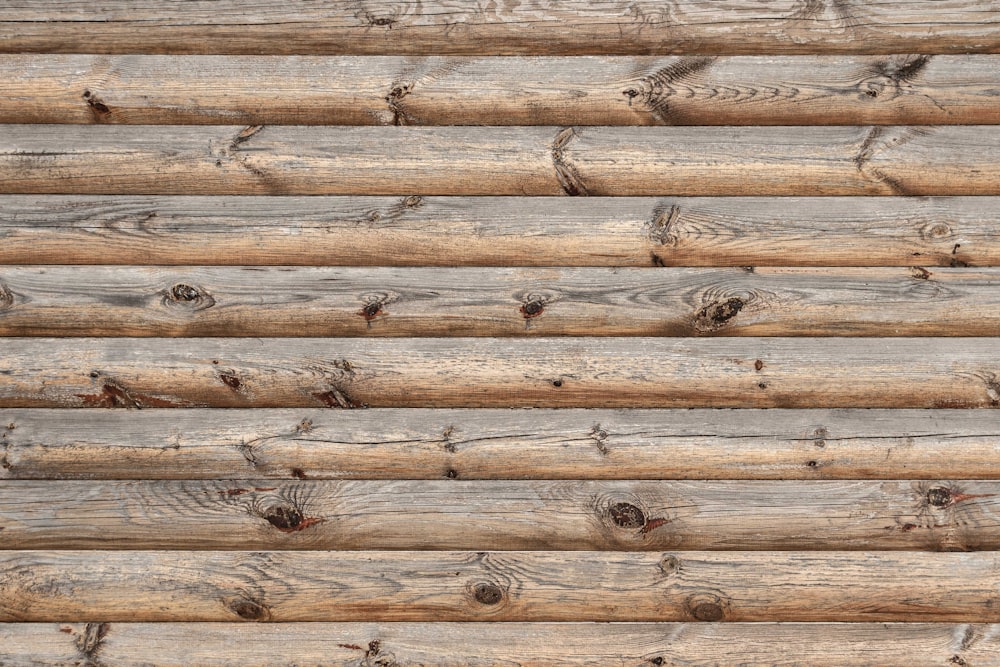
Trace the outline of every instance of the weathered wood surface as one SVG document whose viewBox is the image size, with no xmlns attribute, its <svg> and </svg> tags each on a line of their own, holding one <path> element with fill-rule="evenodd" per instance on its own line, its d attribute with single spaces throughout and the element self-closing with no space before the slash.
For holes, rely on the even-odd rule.
<svg viewBox="0 0 1000 667">
<path fill-rule="evenodd" d="M 6 481 L 0 489 L 0 549 L 151 549 L 238 550 L 242 549 L 335 550 L 633 550 L 1000 550 L 1000 483 L 979 481 L 628 481 L 298 481 L 43 481 Z"/>
<path fill-rule="evenodd" d="M 1000 130 L 994 126 L 750 127 L 658 127 L 654 128 L 522 127 L 142 126 L 5 125 L 0 138 L 0 194 L 218 194 L 529 195 L 1000 195 Z"/>
<path fill-rule="evenodd" d="M 908 623 L 904 624 L 766 623 L 749 624 L 651 623 L 590 624 L 586 623 L 335 623 L 286 624 L 176 623 L 71 623 L 0 624 L 0 659 L 19 665 L 69 665 L 99 657 L 100 665 L 123 667 L 217 665 L 227 667 L 297 667 L 325 665 L 353 666 L 381 658 L 384 665 L 437 665 L 449 667 L 604 667 L 610 664 L 635 665 L 710 665 L 843 667 L 940 667 L 950 665 L 1000 666 L 1000 626 L 993 624 L 964 624 Z"/>
<path fill-rule="evenodd" d="M 673 265 L 728 266 L 840 266 L 1000 266 L 1000 236 L 996 232 L 1000 199 L 993 197 L 887 198 L 870 197 L 726 198 L 669 198 L 377 197 L 25 196 L 0 196 L 0 264 L 183 264 L 487 266 L 644 266 Z"/>
<path fill-rule="evenodd" d="M 750 4 L 736 0 L 638 0 L 575 0 L 571 2 L 461 3 L 449 0 L 339 1 L 322 3 L 295 0 L 276 6 L 268 2 L 115 0 L 94 5 L 60 0 L 30 0 L 0 7 L 0 49 L 6 52 L 157 53 L 331 54 L 352 53 L 389 54 L 512 54 L 535 53 L 575 54 L 740 53 L 883 53 L 904 52 L 955 53 L 1000 51 L 1000 7 L 995 0 L 914 0 L 904 3 L 817 2 L 789 0 Z"/>
<path fill-rule="evenodd" d="M 358 339 L 342 338 L 190 338 L 182 339 L 8 338 L 0 362 L 0 407 L 391 407 L 769 407 L 963 408 L 1000 406 L 1000 338 L 876 338 L 860 341 L 848 338 L 752 338 L 698 339 L 668 338 L 547 338 L 531 339 L 463 338 Z"/>
<path fill-rule="evenodd" d="M 1000 268 L 823 268 L 627 268 L 553 269 L 463 268 L 176 268 L 106 266 L 102 267 L 0 267 L 0 336 L 503 336 L 988 336 L 1000 333 Z"/>
<path fill-rule="evenodd" d="M 997 623 L 1000 619 L 995 599 L 1000 580 L 1000 555 L 994 552 L 956 553 L 878 552 L 472 552 L 353 552 L 18 551 L 0 553 L 0 621 L 60 622 L 85 618 L 93 622 L 146 621 L 357 621 L 660 621 L 900 621 Z"/>
<path fill-rule="evenodd" d="M 451 410 L 379 409 L 331 412 L 325 409 L 119 410 L 6 409 L 0 412 L 3 452 L 0 479 L 442 479 L 453 470 L 459 479 L 1000 479 L 1000 457 L 995 456 L 1000 428 L 992 410 L 572 410 Z"/>
<path fill-rule="evenodd" d="M 820 56 L 489 58 L 453 57 L 300 57 L 29 55 L 0 56 L 0 123 L 250 124 L 329 125 L 746 125 L 992 124 L 1000 122 L 1000 106 L 996 99 L 1000 85 L 1000 58 L 990 55 L 934 56 Z"/>
</svg>

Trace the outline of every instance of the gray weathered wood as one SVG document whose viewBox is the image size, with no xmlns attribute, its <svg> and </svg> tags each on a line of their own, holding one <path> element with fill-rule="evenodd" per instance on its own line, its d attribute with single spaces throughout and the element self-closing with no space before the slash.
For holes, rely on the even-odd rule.
<svg viewBox="0 0 1000 667">
<path fill-rule="evenodd" d="M 1000 457 L 995 456 L 1000 427 L 992 410 L 531 410 L 375 409 L 335 413 L 325 409 L 115 410 L 14 409 L 0 410 L 0 439 L 3 449 L 0 479 L 442 479 L 452 471 L 461 479 L 1000 479 Z"/>
<path fill-rule="evenodd" d="M 986 338 L 878 338 L 861 341 L 848 338 L 543 338 L 527 340 L 486 338 L 330 339 L 160 338 L 70 339 L 8 338 L 0 362 L 0 407 L 364 407 L 940 407 L 997 407 L 1000 403 L 1000 337 Z"/>
<path fill-rule="evenodd" d="M 94 5 L 60 0 L 27 0 L 0 7 L 0 49 L 7 52 L 40 51 L 95 53 L 325 53 L 479 53 L 502 54 L 541 53 L 787 53 L 1000 52 L 999 6 L 995 0 L 910 0 L 904 3 L 812 2 L 793 0 L 749 4 L 738 0 L 575 0 L 568 2 L 467 3 L 450 0 L 347 1 L 317 2 L 290 0 L 277 6 L 270 2 L 230 0 L 113 0 Z"/>
<path fill-rule="evenodd" d="M 966 481 L 604 481 L 286 481 L 160 481 L 6 481 L 0 488 L 0 549 L 227 549 L 612 550 L 987 550 L 1000 550 L 1000 482 Z"/>
<path fill-rule="evenodd" d="M 674 198 L 372 197 L 0 196 L 0 264 L 195 264 L 493 266 L 815 265 L 973 266 L 1000 265 L 1000 237 L 996 230 L 1000 198 L 988 197 L 898 198 L 859 197 L 747 198 Z"/>
<path fill-rule="evenodd" d="M 176 268 L 107 266 L 103 267 L 2 267 L 0 275 L 0 336 L 37 336 L 571 336 L 987 336 L 1000 333 L 1000 268 L 844 268 L 716 269 L 703 268 L 541 269 L 471 268 Z"/>
<path fill-rule="evenodd" d="M 0 553 L 0 621 L 66 622 L 173 621 L 654 621 L 847 621 L 1000 622 L 995 592 L 1000 584 L 1000 556 L 995 552 L 959 553 L 872 552 L 475 552 L 353 552 L 18 551 Z"/>
<path fill-rule="evenodd" d="M 254 667 L 355 666 L 375 659 L 386 665 L 436 665 L 444 667 L 604 667 L 610 664 L 637 665 L 710 665 L 843 667 L 938 667 L 964 664 L 979 667 L 1000 667 L 1000 626 L 994 624 L 868 623 L 857 624 L 809 623 L 702 624 L 698 623 L 380 623 L 238 624 L 220 623 L 51 623 L 0 625 L 0 660 L 20 665 L 67 665 L 99 656 L 100 665 L 111 667 L 146 667 L 150 664 L 172 667 L 211 665 Z"/>
<path fill-rule="evenodd" d="M 0 56 L 0 123 L 255 124 L 328 125 L 624 125 L 994 124 L 1000 121 L 996 92 L 1000 85 L 1000 61 L 993 55 L 929 56 L 903 55 L 892 56 L 587 57 L 478 58 L 462 57 L 299 57 L 31 55 Z"/>
<path fill-rule="evenodd" d="M 1000 128 L 993 126 L 751 127 L 597 127 L 515 127 L 138 126 L 5 125 L 0 136 L 0 193 L 115 194 L 596 195 L 1000 195 Z"/>
</svg>

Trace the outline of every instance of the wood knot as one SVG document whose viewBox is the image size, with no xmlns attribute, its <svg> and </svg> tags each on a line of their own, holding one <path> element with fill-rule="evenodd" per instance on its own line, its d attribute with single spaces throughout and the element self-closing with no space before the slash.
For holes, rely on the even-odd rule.
<svg viewBox="0 0 1000 667">
<path fill-rule="evenodd" d="M 700 332 L 717 331 L 738 315 L 741 310 L 746 306 L 746 301 L 739 297 L 731 297 L 726 299 L 712 302 L 700 309 L 696 314 L 694 320 L 695 329 Z"/>
<path fill-rule="evenodd" d="M 689 616 L 695 620 L 706 622 L 717 622 L 725 619 L 727 615 L 727 603 L 714 594 L 697 594 L 688 599 L 685 606 Z"/>
<path fill-rule="evenodd" d="M 203 289 L 183 283 L 178 283 L 171 287 L 166 293 L 164 301 L 168 305 L 173 304 L 177 304 L 197 310 L 202 310 L 213 306 L 215 303 L 214 299 Z"/>
<path fill-rule="evenodd" d="M 490 582 L 481 582 L 473 585 L 473 596 L 478 603 L 490 606 L 498 604 L 503 601 L 505 594 L 504 590 L 497 584 Z"/>
<path fill-rule="evenodd" d="M 926 497 L 928 504 L 934 507 L 941 508 L 945 508 L 949 506 L 953 503 L 953 494 L 951 490 L 945 487 L 933 487 L 927 491 Z"/>
<path fill-rule="evenodd" d="M 265 621 L 271 619 L 271 611 L 262 601 L 249 597 L 241 596 L 226 603 L 227 608 L 241 618 L 253 621 Z"/>
<path fill-rule="evenodd" d="M 949 225 L 943 222 L 936 222 L 925 225 L 921 228 L 920 235 L 924 240 L 931 241 L 946 239 L 953 236 L 953 230 Z"/>
<path fill-rule="evenodd" d="M 676 555 L 668 554 L 660 558 L 658 566 L 662 573 L 667 576 L 671 576 L 679 571 L 681 567 L 681 561 Z"/>
<path fill-rule="evenodd" d="M 542 314 L 544 310 L 544 303 L 540 300 L 532 300 L 522 305 L 520 311 L 525 319 L 530 319 L 538 316 Z"/>
<path fill-rule="evenodd" d="M 9 309 L 14 303 L 14 295 L 5 283 L 0 283 L 0 310 Z"/>
<path fill-rule="evenodd" d="M 636 506 L 630 503 L 623 502 L 619 502 L 611 505 L 608 509 L 608 515 L 612 522 L 617 526 L 624 529 L 639 529 L 646 525 L 646 518 L 644 512 Z"/>
<path fill-rule="evenodd" d="M 292 506 L 278 505 L 267 509 L 262 516 L 272 525 L 280 530 L 289 531 L 294 531 L 300 527 L 304 519 L 302 513 L 296 508 Z"/>
</svg>

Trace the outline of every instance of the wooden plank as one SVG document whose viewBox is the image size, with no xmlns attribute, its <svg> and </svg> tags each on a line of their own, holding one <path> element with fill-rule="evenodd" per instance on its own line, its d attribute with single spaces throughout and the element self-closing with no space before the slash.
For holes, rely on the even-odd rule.
<svg viewBox="0 0 1000 667">
<path fill-rule="evenodd" d="M 5 52 L 162 53 L 329 54 L 352 53 L 437 54 L 610 53 L 641 54 L 670 53 L 857 53 L 930 52 L 951 53 L 1000 51 L 999 6 L 994 0 L 915 0 L 905 3 L 833 3 L 786 0 L 764 4 L 713 0 L 621 0 L 469 4 L 442 0 L 403 0 L 391 3 L 334 1 L 318 4 L 304 0 L 292 0 L 277 6 L 261 0 L 188 1 L 118 0 L 92 5 L 60 0 L 29 0 L 0 8 L 0 47 Z"/>
<path fill-rule="evenodd" d="M 665 550 L 995 550 L 1000 548 L 1000 483 L 976 481 L 626 481 L 299 481 L 277 480 L 233 481 L 7 481 L 0 488 L 0 549 L 212 549 L 349 550 L 376 549 L 429 550 Z"/>
<path fill-rule="evenodd" d="M 747 125 L 994 124 L 1000 122 L 1000 107 L 994 102 L 1000 78 L 997 55 L 913 56 L 560 57 L 501 58 L 344 56 L 340 57 L 125 56 L 18 54 L 0 57 L 0 123 L 55 123 L 369 125 Z"/>
<path fill-rule="evenodd" d="M 875 268 L 856 269 L 736 268 L 509 269 L 505 268 L 283 268 L 27 267 L 0 268 L 0 291 L 10 297 L 0 304 L 0 336 L 391 336 L 796 336 L 988 336 L 1000 332 L 1000 268 L 975 269 Z M 744 317 L 720 318 L 720 310 L 738 309 Z"/>
<path fill-rule="evenodd" d="M 937 266 L 1000 265 L 1000 236 L 995 232 L 1000 199 L 992 197 L 899 198 L 641 198 L 403 197 L 177 197 L 0 196 L 0 264 L 195 264 L 485 266 L 663 266 L 686 265 L 719 266 L 770 265 Z"/>
<path fill-rule="evenodd" d="M 665 621 L 899 621 L 996 623 L 1000 618 L 994 595 L 1000 583 L 1000 557 L 997 553 L 835 552 L 427 552 L 170 552 L 20 551 L 0 553 L 0 621 L 40 622 L 201 621 Z"/>
<path fill-rule="evenodd" d="M 36 409 L 7 409 L 0 412 L 3 452 L 0 479 L 442 479 L 451 474 L 461 480 L 497 479 L 1000 479 L 1000 460 L 995 454 L 1000 431 L 994 412 L 978 410 L 535 410 L 528 412 L 505 410 L 376 409 L 332 413 L 324 409 L 146 410 L 140 411 Z"/>
<path fill-rule="evenodd" d="M 364 407 L 907 407 L 996 407 L 1000 402 L 1000 338 L 904 338 L 859 340 L 844 338 L 740 338 L 688 339 L 666 338 L 542 338 L 529 340 L 482 338 L 352 339 L 279 338 L 95 339 L 8 338 L 0 362 L 0 407 Z"/>
<path fill-rule="evenodd" d="M 6 125 L 0 149 L 0 192 L 7 194 L 198 194 L 537 195 L 1000 195 L 1000 130 L 994 126 L 792 127 L 660 127 L 654 128 L 492 127 L 138 126 Z"/>
<path fill-rule="evenodd" d="M 249 667 L 268 667 L 310 664 L 347 665 L 373 658 L 395 665 L 432 664 L 446 667 L 519 665 L 525 667 L 598 667 L 610 664 L 739 664 L 747 667 L 806 664 L 816 667 L 934 667 L 965 664 L 980 667 L 1000 667 L 1000 626 L 993 624 L 960 624 L 904 623 L 900 624 L 768 623 L 745 624 L 655 623 L 590 624 L 586 623 L 331 623 L 246 625 L 225 623 L 67 623 L 59 624 L 0 624 L 0 659 L 21 665 L 69 664 L 100 654 L 100 664 L 110 667 L 144 667 L 149 664 L 177 667 L 206 664 Z"/>
</svg>

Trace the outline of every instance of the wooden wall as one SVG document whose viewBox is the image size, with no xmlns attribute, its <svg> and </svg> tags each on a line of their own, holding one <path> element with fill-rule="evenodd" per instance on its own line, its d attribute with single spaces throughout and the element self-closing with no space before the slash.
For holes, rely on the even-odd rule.
<svg viewBox="0 0 1000 667">
<path fill-rule="evenodd" d="M 0 4 L 0 665 L 453 666 L 741 665 L 1000 667 L 1000 2 L 993 0 L 567 1 L 563 2 L 127 0 L 24 0 Z"/>
</svg>

